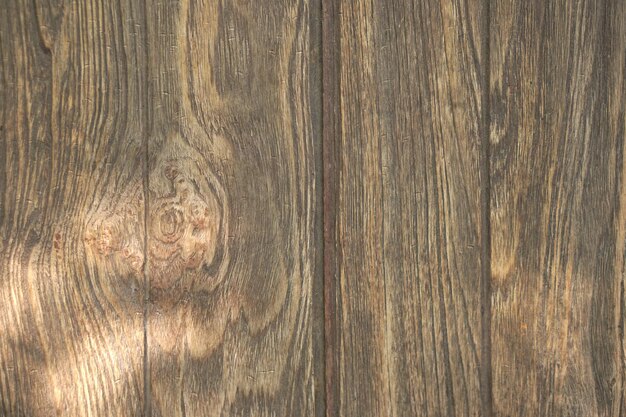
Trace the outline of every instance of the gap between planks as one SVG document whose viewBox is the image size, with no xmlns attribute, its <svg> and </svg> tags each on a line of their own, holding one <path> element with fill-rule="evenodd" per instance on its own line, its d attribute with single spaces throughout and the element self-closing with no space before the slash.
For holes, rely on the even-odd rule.
<svg viewBox="0 0 626 417">
<path fill-rule="evenodd" d="M 491 17 L 490 0 L 482 0 L 483 12 L 481 18 L 481 48 L 483 75 L 483 84 L 481 92 L 481 98 L 482 106 L 481 110 L 480 155 L 481 225 L 481 358 L 480 372 L 481 402 L 482 416 L 491 417 L 493 413 L 491 344 L 491 232 L 490 215 L 491 211 L 490 204 L 491 189 L 490 178 L 490 132 L 491 122 L 490 99 L 490 70 L 491 66 L 490 53 Z"/>
<path fill-rule="evenodd" d="M 322 0 L 322 152 L 323 174 L 322 178 L 323 200 L 323 258 L 324 334 L 325 392 L 325 416 L 338 416 L 339 411 L 338 398 L 338 386 L 336 382 L 336 368 L 333 353 L 337 347 L 336 338 L 337 324 L 335 304 L 336 300 L 336 273 L 339 260 L 336 245 L 338 177 L 338 158 L 341 133 L 339 98 L 339 87 L 340 43 L 338 25 L 339 2 L 334 0 Z"/>
</svg>

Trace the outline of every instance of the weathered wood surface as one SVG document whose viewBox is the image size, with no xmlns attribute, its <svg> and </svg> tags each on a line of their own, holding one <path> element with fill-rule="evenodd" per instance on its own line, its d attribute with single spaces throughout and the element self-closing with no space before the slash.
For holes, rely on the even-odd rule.
<svg viewBox="0 0 626 417">
<path fill-rule="evenodd" d="M 313 354 L 313 279 L 320 276 L 319 177 L 320 160 L 319 49 L 315 27 L 320 3 L 308 0 L 200 2 L 183 0 L 172 2 L 147 1 L 149 59 L 148 204 L 146 225 L 148 254 L 147 275 L 150 291 L 148 318 L 148 376 L 152 416 L 314 416 L 318 396 L 314 367 L 322 358 Z"/>
<path fill-rule="evenodd" d="M 491 20 L 491 210 L 493 294 L 492 298 L 493 370 L 493 391 L 495 416 L 624 416 L 624 265 L 626 229 L 624 144 L 625 140 L 626 3 L 619 0 L 584 1 L 580 0 L 542 1 L 508 0 L 493 2 Z"/>
<path fill-rule="evenodd" d="M 112 3 L 96 1 L 60 5 L 13 2 L 0 12 L 2 54 L 1 209 L 2 247 L 0 296 L 5 307 L 0 315 L 0 416 L 95 415 L 209 416 L 214 415 L 312 415 L 319 413 L 322 367 L 321 328 L 313 322 L 314 309 L 313 290 L 319 291 L 321 259 L 320 186 L 320 67 L 315 58 L 319 54 L 318 3 L 305 1 L 263 2 L 155 2 Z"/>
<path fill-rule="evenodd" d="M 0 1 L 0 417 L 95 416 L 531 416 L 621 416 L 625 414 L 624 286 L 626 251 L 626 197 L 624 151 L 626 140 L 626 2 L 619 0 L 413 0 L 105 1 Z"/>
<path fill-rule="evenodd" d="M 335 286 L 327 311 L 333 345 L 328 375 L 333 375 L 328 391 L 328 416 L 390 416 L 481 415 L 480 381 L 481 331 L 480 305 L 481 247 L 480 184 L 479 173 L 481 102 L 481 4 L 471 1 L 394 0 L 382 2 L 340 1 L 336 22 L 340 46 L 340 76 L 337 95 L 340 105 L 340 133 L 334 146 L 339 154 L 336 169 L 336 196 L 336 242 L 330 241 L 336 254 L 336 271 L 326 277 L 327 285 Z"/>
<path fill-rule="evenodd" d="M 118 416 L 141 415 L 143 408 L 143 286 L 141 278 L 143 223 L 135 217 L 143 212 L 143 133 L 145 126 L 142 92 L 145 85 L 139 27 L 144 22 L 136 1 L 103 2 L 94 0 L 81 2 L 5 1 L 0 7 L 0 395 L 0 417 L 75 416 Z M 116 239 L 122 229 L 127 240 Z"/>
</svg>

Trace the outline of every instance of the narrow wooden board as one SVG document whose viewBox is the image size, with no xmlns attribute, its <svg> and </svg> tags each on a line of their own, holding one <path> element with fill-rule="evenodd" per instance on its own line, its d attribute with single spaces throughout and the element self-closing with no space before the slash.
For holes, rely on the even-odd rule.
<svg viewBox="0 0 626 417">
<path fill-rule="evenodd" d="M 77 2 L 7 1 L 0 8 L 0 386 L 0 417 L 76 416 L 116 416 L 141 415 L 143 408 L 143 323 L 142 316 L 143 156 L 144 113 L 142 109 L 142 62 L 140 29 L 144 16 L 134 0 L 110 2 L 93 0 Z"/>
<path fill-rule="evenodd" d="M 624 416 L 624 264 L 626 232 L 625 143 L 626 2 L 618 0 L 581 1 L 505 0 L 491 3 L 491 208 L 493 292 L 492 309 L 494 409 L 497 416 Z"/>
<path fill-rule="evenodd" d="M 337 275 L 327 276 L 327 285 L 335 285 L 334 299 L 329 301 L 329 323 L 335 329 L 330 361 L 329 416 L 429 416 L 442 415 L 475 416 L 481 414 L 480 380 L 481 334 L 481 215 L 479 170 L 481 105 L 481 5 L 474 1 L 436 0 L 396 0 L 381 2 L 346 0 L 340 2 L 337 25 L 340 38 L 340 70 L 339 89 L 341 132 L 336 148 L 339 152 L 336 233 Z"/>
<path fill-rule="evenodd" d="M 321 359 L 314 351 L 313 295 L 314 277 L 319 277 L 321 228 L 319 212 L 321 146 L 319 122 L 319 51 L 312 28 L 320 6 L 317 1 L 269 0 L 251 2 L 242 0 L 201 2 L 185 0 L 163 2 L 147 0 L 149 60 L 148 207 L 146 220 L 148 256 L 147 276 L 150 287 L 150 306 L 148 314 L 149 388 L 153 416 L 310 416 L 315 414 L 321 375 L 313 371 Z"/>
</svg>

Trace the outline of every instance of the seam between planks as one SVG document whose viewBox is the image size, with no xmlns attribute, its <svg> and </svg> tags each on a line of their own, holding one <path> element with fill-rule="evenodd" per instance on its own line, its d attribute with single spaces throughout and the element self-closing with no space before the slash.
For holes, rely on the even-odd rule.
<svg viewBox="0 0 626 417">
<path fill-rule="evenodd" d="M 313 334 L 313 340 L 314 408 L 314 417 L 324 417 L 326 412 L 325 395 L 326 390 L 325 365 L 326 356 L 325 345 L 324 264 L 324 203 L 323 199 L 324 187 L 323 169 L 324 165 L 323 150 L 323 113 L 322 95 L 323 87 L 323 51 L 322 46 L 323 12 L 322 7 L 323 0 L 315 0 L 309 13 L 310 35 L 309 40 L 312 47 L 315 65 L 311 66 L 310 72 L 313 80 L 310 84 L 312 113 L 315 148 L 315 248 L 315 270 L 312 288 Z"/>
<path fill-rule="evenodd" d="M 481 240 L 481 355 L 480 378 L 482 416 L 491 417 L 493 413 L 492 384 L 491 316 L 491 243 L 490 204 L 491 187 L 490 178 L 490 129 L 491 125 L 490 98 L 490 39 L 491 21 L 490 0 L 483 0 L 483 13 L 481 21 L 481 58 L 483 70 L 483 84 L 481 92 L 481 98 L 482 106 L 481 110 L 480 159 Z"/>
<path fill-rule="evenodd" d="M 323 169 L 322 185 L 323 193 L 323 260 L 324 328 L 325 372 L 325 412 L 327 417 L 339 416 L 337 369 L 335 355 L 337 344 L 336 275 L 339 262 L 339 255 L 337 249 L 337 198 L 339 182 L 339 156 L 341 135 L 339 94 L 340 90 L 339 70 L 340 60 L 340 42 L 338 28 L 338 17 L 340 8 L 338 0 L 322 0 L 322 147 Z"/>
</svg>

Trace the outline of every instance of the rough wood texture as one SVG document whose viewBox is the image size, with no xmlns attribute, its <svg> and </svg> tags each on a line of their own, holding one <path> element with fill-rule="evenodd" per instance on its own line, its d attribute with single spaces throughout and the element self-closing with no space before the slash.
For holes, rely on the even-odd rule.
<svg viewBox="0 0 626 417">
<path fill-rule="evenodd" d="M 322 331 L 313 322 L 314 275 L 321 276 L 319 188 L 320 140 L 318 37 L 319 3 L 303 1 L 229 2 L 158 1 L 109 3 L 95 0 L 63 4 L 12 2 L 0 11 L 2 58 L 1 190 L 0 292 L 3 308 L 0 317 L 0 415 L 4 417 L 52 415 L 115 416 L 312 415 L 319 411 L 321 372 L 320 342 L 312 339 Z M 150 286 L 149 301 L 144 295 L 144 283 Z"/>
<path fill-rule="evenodd" d="M 624 143 L 625 139 L 626 3 L 620 0 L 583 1 L 579 0 L 542 1 L 506 0 L 493 2 L 491 20 L 491 182 L 492 263 L 493 283 L 492 313 L 494 410 L 498 416 L 624 416 L 624 265 L 626 230 Z"/>
<path fill-rule="evenodd" d="M 312 288 L 321 254 L 317 247 L 320 141 L 317 79 L 319 52 L 311 41 L 311 22 L 320 4 L 314 1 L 223 1 L 199 2 L 185 0 L 165 2 L 147 1 L 150 112 L 147 238 L 148 255 L 147 276 L 150 287 L 150 307 L 148 317 L 149 375 L 152 416 L 314 416 L 317 395 L 314 372 Z"/>
<path fill-rule="evenodd" d="M 337 237 L 338 267 L 335 278 L 327 277 L 329 285 L 337 285 L 330 321 L 338 329 L 331 367 L 336 391 L 330 390 L 329 416 L 389 416 L 480 415 L 479 375 L 481 343 L 480 294 L 480 211 L 479 162 L 481 103 L 480 4 L 472 1 L 396 0 L 381 2 L 340 1 L 338 26 L 341 46 L 340 65 L 341 140 L 339 144 Z"/>
<path fill-rule="evenodd" d="M 0 417 L 140 415 L 143 408 L 143 360 L 142 283 L 135 274 L 143 262 L 136 249 L 142 247 L 143 223 L 136 220 L 136 213 L 143 211 L 142 171 L 144 118 L 142 110 L 142 67 L 138 31 L 142 15 L 135 1 L 104 2 L 95 0 L 79 2 L 5 1 L 0 8 L 0 355 Z M 130 238 L 123 242 L 115 238 L 123 228 Z"/>
<path fill-rule="evenodd" d="M 624 337 L 626 258 L 626 2 L 622 0 L 82 0 L 0 0 L 0 417 L 159 417 L 264 416 L 271 417 L 492 416 L 621 416 L 626 414 L 626 354 Z"/>
</svg>

